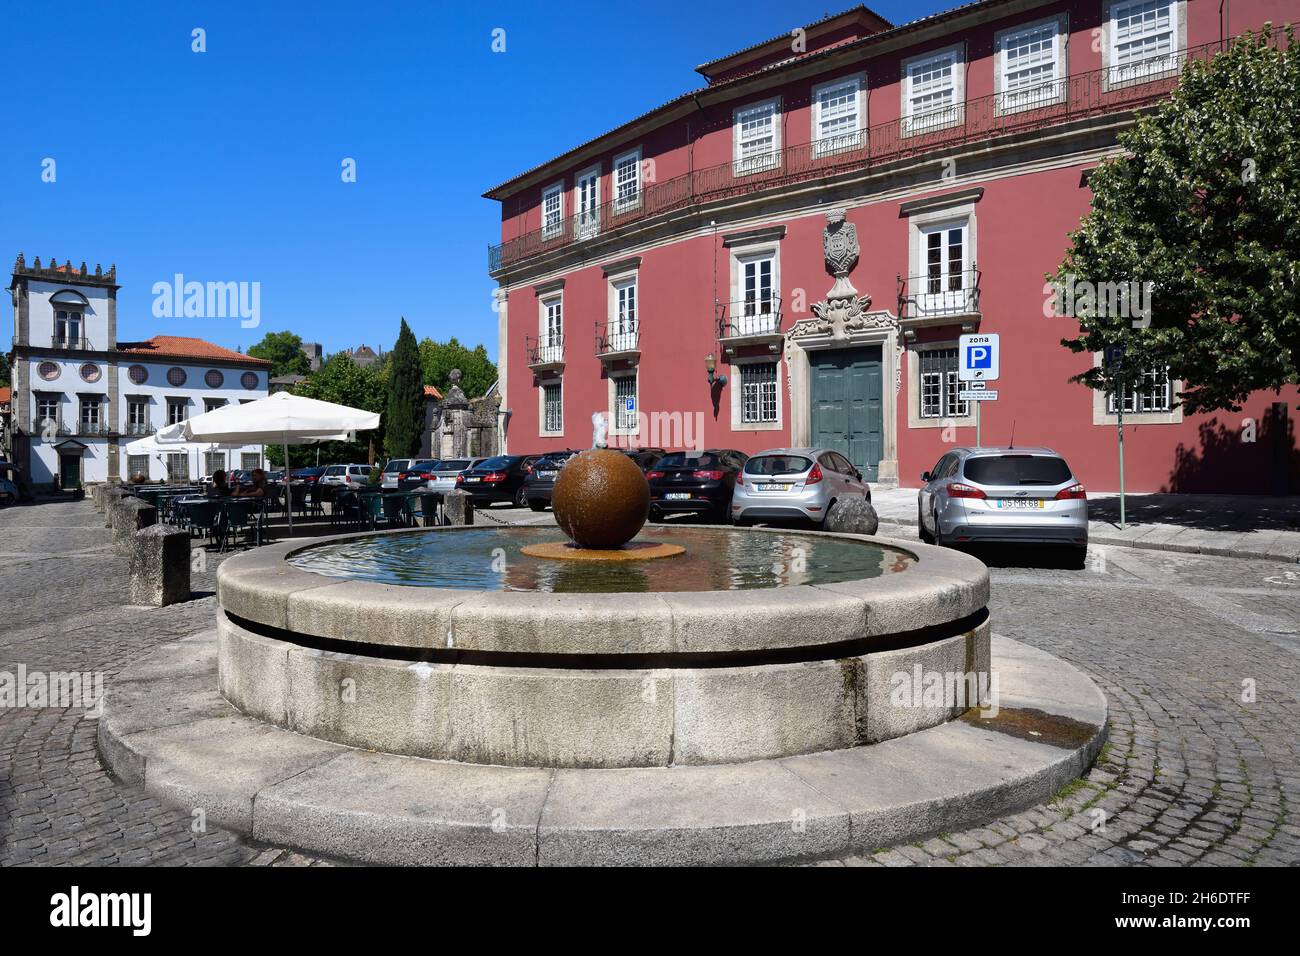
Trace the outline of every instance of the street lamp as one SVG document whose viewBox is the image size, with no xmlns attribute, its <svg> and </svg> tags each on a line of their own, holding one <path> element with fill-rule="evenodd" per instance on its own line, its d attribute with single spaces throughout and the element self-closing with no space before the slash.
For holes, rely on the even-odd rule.
<svg viewBox="0 0 1300 956">
<path fill-rule="evenodd" d="M 709 385 L 727 385 L 727 375 L 715 375 L 716 363 L 716 356 L 711 352 L 706 355 L 705 362 Z"/>
</svg>

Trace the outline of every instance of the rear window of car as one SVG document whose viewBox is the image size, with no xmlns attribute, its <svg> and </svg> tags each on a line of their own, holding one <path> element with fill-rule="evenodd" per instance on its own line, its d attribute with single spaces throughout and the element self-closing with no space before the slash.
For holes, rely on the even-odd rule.
<svg viewBox="0 0 1300 956">
<path fill-rule="evenodd" d="M 469 460 L 462 460 L 449 460 L 440 462 L 438 470 L 442 471 L 457 470 L 463 470 L 470 466 Z"/>
<path fill-rule="evenodd" d="M 1062 458 L 1038 455 L 1005 455 L 993 457 L 977 457 L 967 460 L 964 467 L 964 476 L 977 484 L 994 485 L 1053 485 L 1067 482 L 1071 477 L 1070 469 Z"/>
<path fill-rule="evenodd" d="M 809 458 L 795 455 L 762 455 L 752 457 L 746 462 L 744 470 L 747 474 L 762 475 L 795 474 L 804 472 L 811 468 L 812 462 Z"/>
<path fill-rule="evenodd" d="M 716 466 L 720 463 L 718 456 L 712 453 L 701 453 L 697 455 L 683 452 L 668 453 L 657 463 L 656 467 L 661 468 L 683 467 L 700 468 L 707 468 Z"/>
<path fill-rule="evenodd" d="M 497 457 L 489 458 L 481 462 L 477 467 L 495 470 L 508 468 L 513 464 L 514 460 L 511 456 L 499 456 Z"/>
<path fill-rule="evenodd" d="M 330 476 L 341 474 L 343 470 L 342 466 L 330 466 L 325 470 L 324 475 L 332 475 Z"/>
<path fill-rule="evenodd" d="M 384 473 L 387 474 L 405 470 L 410 464 L 410 459 L 399 459 L 391 461 L 385 466 Z"/>
</svg>

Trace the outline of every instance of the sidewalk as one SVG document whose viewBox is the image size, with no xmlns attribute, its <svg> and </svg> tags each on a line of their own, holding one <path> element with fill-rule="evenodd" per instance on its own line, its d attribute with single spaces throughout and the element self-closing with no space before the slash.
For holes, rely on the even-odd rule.
<svg viewBox="0 0 1300 956">
<path fill-rule="evenodd" d="M 1300 498 L 1216 495 L 1130 494 L 1126 496 L 1126 528 L 1119 530 L 1119 498 L 1117 494 L 1089 494 L 1090 543 L 1256 559 L 1300 562 Z M 882 525 L 917 527 L 917 489 L 872 488 L 872 499 Z"/>
</svg>

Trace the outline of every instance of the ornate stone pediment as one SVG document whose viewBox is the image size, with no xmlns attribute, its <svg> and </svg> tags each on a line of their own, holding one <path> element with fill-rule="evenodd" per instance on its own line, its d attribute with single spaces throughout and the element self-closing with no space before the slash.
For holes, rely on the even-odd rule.
<svg viewBox="0 0 1300 956">
<path fill-rule="evenodd" d="M 835 340 L 847 341 L 853 333 L 881 329 L 897 329 L 897 321 L 886 311 L 869 312 L 872 299 L 869 295 L 859 295 L 847 276 L 859 259 L 860 250 L 855 226 L 848 221 L 842 208 L 827 212 L 827 223 L 822 237 L 826 268 L 836 281 L 824 301 L 811 305 L 814 318 L 799 320 L 786 335 L 791 339 L 828 336 Z"/>
</svg>

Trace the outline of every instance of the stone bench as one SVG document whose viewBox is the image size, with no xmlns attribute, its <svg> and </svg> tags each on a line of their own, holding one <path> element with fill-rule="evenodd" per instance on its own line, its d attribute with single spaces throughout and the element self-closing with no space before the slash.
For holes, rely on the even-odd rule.
<svg viewBox="0 0 1300 956">
<path fill-rule="evenodd" d="M 190 595 L 191 550 L 189 532 L 165 525 L 154 524 L 134 532 L 129 539 L 129 594 L 131 603 L 164 606 L 188 600 Z"/>
</svg>

